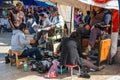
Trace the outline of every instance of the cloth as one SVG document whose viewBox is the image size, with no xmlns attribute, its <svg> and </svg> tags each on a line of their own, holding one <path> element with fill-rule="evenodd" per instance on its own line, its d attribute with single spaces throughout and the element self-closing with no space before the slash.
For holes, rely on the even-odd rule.
<svg viewBox="0 0 120 80">
<path fill-rule="evenodd" d="M 25 51 L 24 50 L 27 46 L 27 45 L 31 44 L 30 43 L 29 39 L 28 41 L 25 35 L 22 31 L 18 30 L 13 30 L 13 33 L 11 41 L 11 49 L 15 51 L 21 52 Z"/>
<path fill-rule="evenodd" d="M 112 29 L 111 42 L 111 58 L 112 58 L 116 55 L 117 51 L 117 45 L 118 37 L 119 23 L 118 24 L 119 20 L 119 16 L 118 18 L 119 12 L 120 11 L 113 9 L 112 11 L 113 15 L 112 18 L 112 22 L 113 26 Z"/>
<path fill-rule="evenodd" d="M 119 26 L 117 25 L 119 25 L 118 21 L 119 23 L 119 16 L 118 18 L 119 14 L 119 11 L 118 10 L 114 10 L 113 8 L 112 13 L 113 13 L 112 20 L 113 27 L 112 28 L 112 32 L 118 32 L 119 28 Z"/>
<path fill-rule="evenodd" d="M 117 47 L 118 37 L 118 32 L 114 32 L 113 34 L 112 32 L 111 39 L 111 58 L 112 58 L 116 55 L 117 51 Z"/>
</svg>

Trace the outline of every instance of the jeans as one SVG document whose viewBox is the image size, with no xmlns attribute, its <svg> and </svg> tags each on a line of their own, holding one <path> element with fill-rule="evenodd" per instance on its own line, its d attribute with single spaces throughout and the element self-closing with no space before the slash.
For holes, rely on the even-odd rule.
<svg viewBox="0 0 120 80">
<path fill-rule="evenodd" d="M 89 41 L 89 45 L 91 45 L 91 47 L 94 47 L 95 41 L 97 37 L 97 36 L 101 36 L 102 34 L 100 29 L 98 28 L 93 28 L 95 29 L 91 30 Z"/>
<path fill-rule="evenodd" d="M 34 47 L 33 48 L 27 49 L 23 51 L 23 53 L 18 57 L 24 57 L 31 56 L 35 56 L 36 61 L 37 60 L 41 60 L 42 58 L 42 56 L 38 48 Z"/>
</svg>

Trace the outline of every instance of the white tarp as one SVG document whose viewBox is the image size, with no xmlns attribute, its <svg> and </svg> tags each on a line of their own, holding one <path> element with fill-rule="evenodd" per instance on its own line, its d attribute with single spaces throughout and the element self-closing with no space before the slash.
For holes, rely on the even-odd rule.
<svg viewBox="0 0 120 80">
<path fill-rule="evenodd" d="M 71 6 L 79 8 L 83 8 L 87 5 L 85 4 L 88 4 L 101 7 L 111 9 L 115 9 L 119 10 L 119 7 L 118 0 L 111 0 L 104 4 L 100 4 L 96 3 L 92 0 L 48 0 L 54 3 L 58 3 L 59 4 Z"/>
<path fill-rule="evenodd" d="M 70 31 L 74 29 L 71 28 L 74 28 L 70 26 L 73 26 L 73 22 L 72 24 L 73 20 L 73 16 L 74 12 L 73 14 L 74 10 L 73 7 L 64 5 L 57 4 L 58 10 L 60 15 L 62 15 L 64 19 L 67 23 L 66 23 L 69 31 L 68 32 L 68 33 L 72 32 Z"/>
<path fill-rule="evenodd" d="M 119 10 L 119 7 L 118 0 L 111 0 L 106 3 L 102 4 L 99 4 L 95 2 L 92 0 L 78 0 L 81 2 L 92 5 L 101 7 L 111 9 L 115 9 Z"/>
<path fill-rule="evenodd" d="M 51 2 L 63 5 L 74 7 L 82 9 L 85 9 L 86 7 L 86 10 L 88 5 L 85 4 L 77 0 L 50 0 Z"/>
</svg>

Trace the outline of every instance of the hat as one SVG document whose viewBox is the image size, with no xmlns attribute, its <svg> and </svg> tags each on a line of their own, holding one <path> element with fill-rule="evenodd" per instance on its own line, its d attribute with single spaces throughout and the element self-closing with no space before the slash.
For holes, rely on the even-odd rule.
<svg viewBox="0 0 120 80">
<path fill-rule="evenodd" d="M 39 15 L 39 16 L 46 17 L 47 19 L 48 15 L 44 12 L 41 12 Z"/>
<path fill-rule="evenodd" d="M 57 7 L 53 7 L 51 11 L 49 12 L 52 13 L 58 11 L 58 8 Z"/>
<path fill-rule="evenodd" d="M 22 3 L 21 2 L 17 2 L 16 6 L 22 6 Z"/>
</svg>

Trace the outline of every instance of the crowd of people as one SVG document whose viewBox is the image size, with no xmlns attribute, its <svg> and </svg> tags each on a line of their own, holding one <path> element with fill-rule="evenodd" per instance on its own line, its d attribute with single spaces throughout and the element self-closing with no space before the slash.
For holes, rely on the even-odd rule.
<svg viewBox="0 0 120 80">
<path fill-rule="evenodd" d="M 51 11 L 48 12 L 50 13 L 48 13 L 44 11 L 39 12 L 41 13 L 37 13 L 37 11 L 33 11 L 36 9 L 29 10 L 32 8 L 28 8 L 27 12 L 26 13 L 25 15 L 22 11 L 23 5 L 21 2 L 18 2 L 16 5 L 16 7 L 14 9 L 10 10 L 9 19 L 10 24 L 13 30 L 13 34 L 11 42 L 11 49 L 19 52 L 22 53 L 20 56 L 24 55 L 24 57 L 26 57 L 30 55 L 34 54 L 36 55 L 36 59 L 42 59 L 40 54 L 40 50 L 39 52 L 38 48 L 29 48 L 28 45 L 37 43 L 39 39 L 40 39 L 43 34 L 48 33 L 48 37 L 49 36 L 56 34 L 54 33 L 57 28 L 61 28 L 62 29 L 64 25 L 64 21 L 62 17 L 58 12 L 58 9 L 55 7 L 53 7 Z M 31 33 L 29 34 L 36 34 L 36 38 L 35 38 L 31 40 L 27 40 L 27 39 L 24 34 L 25 33 L 25 29 L 29 29 L 27 30 Z M 47 30 L 41 30 L 42 28 L 46 28 L 44 27 L 48 27 L 51 29 Z M 25 19 L 26 17 L 26 21 Z"/>
<path fill-rule="evenodd" d="M 57 7 L 53 7 L 46 9 L 35 9 L 29 8 L 25 10 L 25 12 L 22 11 L 23 5 L 21 2 L 18 2 L 13 10 L 9 10 L 8 20 L 11 26 L 13 35 L 12 34 L 11 43 L 11 49 L 20 53 L 19 56 L 22 57 L 32 56 L 34 55 L 36 60 L 41 60 L 43 57 L 40 50 L 36 47 L 32 47 L 29 45 L 33 45 L 36 43 L 42 38 L 44 38 L 44 40 L 47 40 L 47 37 L 55 35 L 57 31 L 57 29 L 63 29 L 65 23 L 63 18 L 58 12 L 58 11 Z M 62 39 L 59 51 L 57 51 L 61 53 L 61 65 L 68 64 L 76 64 L 82 67 L 83 72 L 85 72 L 85 67 L 91 68 L 97 71 L 101 70 L 105 67 L 101 66 L 99 66 L 99 67 L 93 64 L 88 60 L 87 59 L 88 55 L 90 55 L 91 48 L 93 48 L 95 44 L 95 39 L 96 41 L 97 36 L 102 36 L 107 28 L 110 27 L 111 18 L 111 14 L 110 10 L 94 6 L 93 9 L 93 11 L 87 11 L 87 15 L 84 17 L 84 21 L 83 18 L 83 13 L 81 12 L 77 13 L 77 10 L 74 17 L 75 26 L 74 24 L 76 31 L 71 33 L 70 37 Z M 81 42 L 80 38 L 87 35 L 89 35 L 89 42 L 87 47 L 85 51 L 82 54 Z M 31 40 L 28 40 L 25 35 L 25 31 L 27 28 L 30 34 L 34 34 L 35 36 L 36 37 Z M 49 27 L 49 30 L 42 30 L 43 28 L 47 28 L 45 27 Z M 90 77 L 86 72 L 83 76 Z M 80 24 L 85 24 L 82 26 L 80 26 Z M 43 36 L 47 34 L 49 35 L 45 36 Z"/>
</svg>

